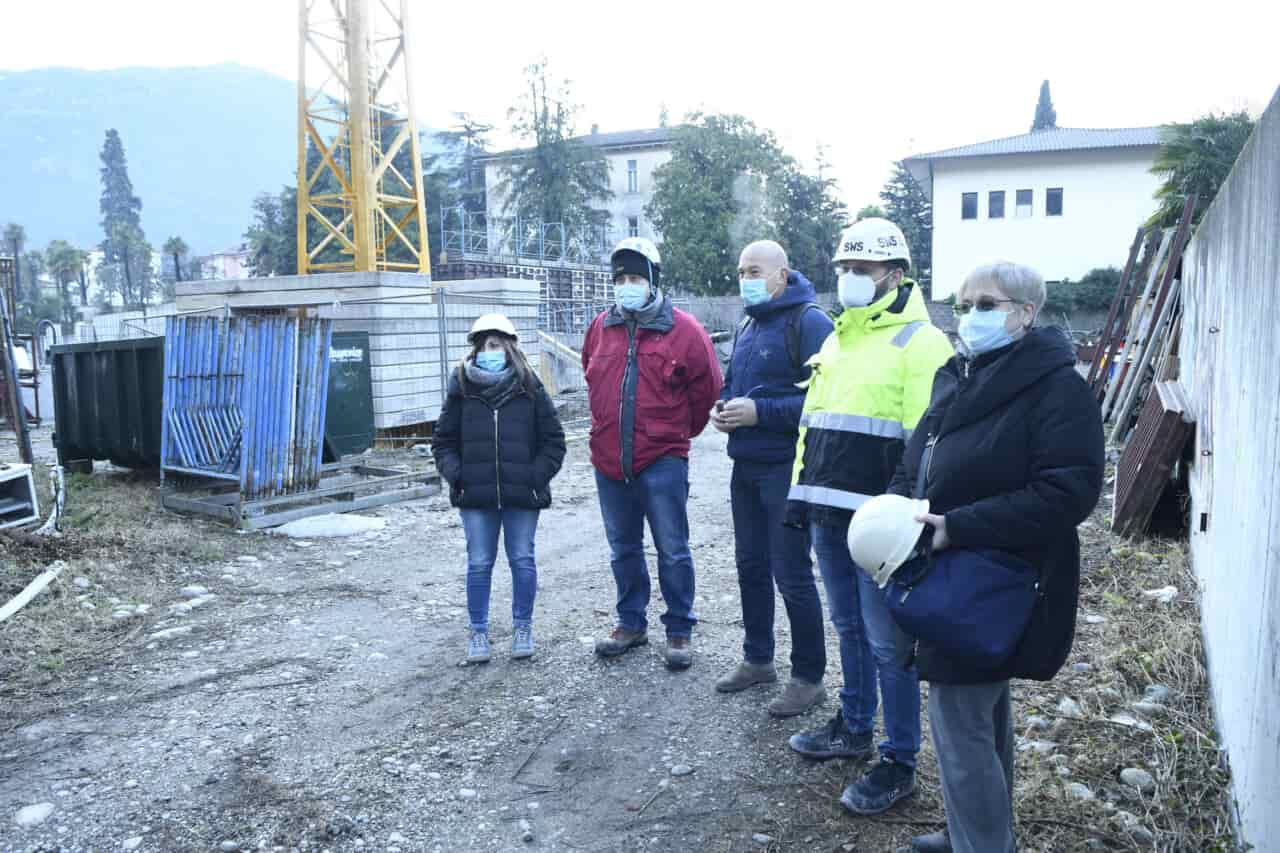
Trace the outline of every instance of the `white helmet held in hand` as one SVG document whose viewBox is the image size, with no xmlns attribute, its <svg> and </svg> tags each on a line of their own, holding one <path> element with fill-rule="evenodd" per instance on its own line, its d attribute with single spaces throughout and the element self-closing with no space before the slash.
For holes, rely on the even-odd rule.
<svg viewBox="0 0 1280 853">
<path fill-rule="evenodd" d="M 844 261 L 862 260 L 881 263 L 897 260 L 903 261 L 909 266 L 911 262 L 909 248 L 902 232 L 894 223 L 886 219 L 874 217 L 861 220 L 844 230 L 832 260 L 835 264 Z"/>
<path fill-rule="evenodd" d="M 850 555 L 856 563 L 872 576 L 879 587 L 885 587 L 893 574 L 912 554 L 923 530 L 925 523 L 915 520 L 917 516 L 929 512 L 929 501 L 915 500 L 892 494 L 884 494 L 869 499 L 858 508 L 850 524 L 847 539 Z"/>
<path fill-rule="evenodd" d="M 505 315 L 497 313 L 481 315 L 473 325 L 468 335 L 468 341 L 474 343 L 478 336 L 490 333 L 499 333 L 518 340 L 518 334 L 513 324 Z"/>
</svg>

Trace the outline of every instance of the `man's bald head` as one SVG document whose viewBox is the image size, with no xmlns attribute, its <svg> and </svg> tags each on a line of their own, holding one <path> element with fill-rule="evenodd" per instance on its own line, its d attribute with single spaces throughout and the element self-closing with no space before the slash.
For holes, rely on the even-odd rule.
<svg viewBox="0 0 1280 853">
<path fill-rule="evenodd" d="M 743 249 L 739 259 L 738 276 L 740 281 L 747 279 L 764 279 L 771 297 L 775 297 L 786 288 L 789 269 L 789 262 L 785 250 L 777 242 L 770 240 L 754 241 Z"/>
</svg>

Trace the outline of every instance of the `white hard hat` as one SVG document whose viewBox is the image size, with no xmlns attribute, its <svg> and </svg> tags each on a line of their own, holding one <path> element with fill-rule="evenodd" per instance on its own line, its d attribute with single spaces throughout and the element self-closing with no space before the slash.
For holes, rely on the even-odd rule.
<svg viewBox="0 0 1280 853">
<path fill-rule="evenodd" d="M 659 252 L 655 244 L 647 238 L 635 237 L 628 237 L 619 242 L 611 254 L 615 255 L 623 251 L 633 251 L 645 257 L 655 266 L 660 266 L 661 260 Z"/>
<path fill-rule="evenodd" d="M 497 313 L 481 315 L 474 323 L 468 335 L 468 341 L 474 343 L 478 335 L 496 332 L 506 335 L 514 339 L 518 339 L 517 331 L 511 321 L 504 315 Z"/>
<path fill-rule="evenodd" d="M 611 255 L 610 262 L 614 279 L 623 274 L 634 274 L 644 277 L 652 286 L 657 287 L 659 283 L 661 260 L 658 250 L 652 241 L 645 238 L 629 237 L 618 243 Z"/>
<path fill-rule="evenodd" d="M 903 260 L 910 266 L 911 260 L 906 239 L 901 230 L 892 221 L 872 216 L 855 223 L 842 233 L 833 262 L 863 260 L 881 263 L 893 260 Z"/>
<path fill-rule="evenodd" d="M 928 500 L 915 500 L 892 494 L 884 494 L 869 499 L 856 511 L 848 529 L 847 540 L 850 554 L 856 564 L 872 576 L 879 587 L 886 586 L 891 576 L 911 556 L 925 524 L 915 520 L 916 516 L 929 512 Z"/>
</svg>

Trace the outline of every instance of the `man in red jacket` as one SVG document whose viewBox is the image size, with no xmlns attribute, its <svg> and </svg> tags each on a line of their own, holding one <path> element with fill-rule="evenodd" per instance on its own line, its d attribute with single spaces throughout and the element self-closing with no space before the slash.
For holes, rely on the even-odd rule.
<svg viewBox="0 0 1280 853">
<path fill-rule="evenodd" d="M 597 642 L 595 649 L 600 656 L 616 656 L 647 642 L 646 608 L 650 597 L 650 582 L 643 549 L 643 526 L 647 518 L 657 552 L 659 585 L 668 610 L 661 618 L 667 633 L 666 663 L 671 669 L 685 669 L 692 663 L 691 638 L 695 584 L 687 517 L 689 440 L 703 431 L 722 386 L 720 367 L 707 333 L 692 316 L 677 309 L 658 288 L 661 258 L 651 240 L 630 237 L 619 244 L 611 256 L 616 305 L 595 318 L 586 335 L 581 356 L 592 416 L 590 449 L 617 590 L 617 624 L 609 636 Z"/>
</svg>

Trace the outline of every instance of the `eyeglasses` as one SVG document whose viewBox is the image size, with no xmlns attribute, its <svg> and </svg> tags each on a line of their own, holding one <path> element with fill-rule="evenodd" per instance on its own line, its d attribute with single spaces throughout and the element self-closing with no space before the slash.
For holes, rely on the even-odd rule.
<svg viewBox="0 0 1280 853">
<path fill-rule="evenodd" d="M 1012 303 L 1021 304 L 1018 300 L 1007 298 L 998 299 L 990 297 L 984 296 L 978 299 L 976 303 L 964 302 L 957 302 L 952 307 L 953 313 L 957 316 L 962 316 L 967 314 L 976 308 L 980 312 L 988 312 L 994 310 L 997 304 L 1006 303 Z"/>
</svg>

